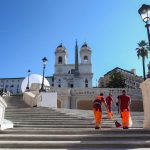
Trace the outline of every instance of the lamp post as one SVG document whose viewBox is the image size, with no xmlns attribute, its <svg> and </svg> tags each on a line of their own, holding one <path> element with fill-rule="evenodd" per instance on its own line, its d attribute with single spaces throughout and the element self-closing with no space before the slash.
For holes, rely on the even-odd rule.
<svg viewBox="0 0 150 150">
<path fill-rule="evenodd" d="M 43 76 L 42 80 L 41 89 L 40 88 L 39 92 L 45 92 L 44 87 L 44 77 L 46 65 L 48 62 L 48 60 L 45 56 L 42 60 L 43 64 Z"/>
<path fill-rule="evenodd" d="M 145 28 L 146 26 L 148 38 L 149 46 L 150 48 L 150 33 L 149 29 L 150 25 L 149 23 L 150 17 L 150 5 L 147 5 L 143 4 L 139 10 L 138 11 L 138 12 L 141 16 L 143 21 L 146 23 Z"/>
<path fill-rule="evenodd" d="M 29 78 L 31 71 L 32 70 L 28 70 L 28 81 L 27 85 L 26 90 L 29 90 Z"/>
</svg>

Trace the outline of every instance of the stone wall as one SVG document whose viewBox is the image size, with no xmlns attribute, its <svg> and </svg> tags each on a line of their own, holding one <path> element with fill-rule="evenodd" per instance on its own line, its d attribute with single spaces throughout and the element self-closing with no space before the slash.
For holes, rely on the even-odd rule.
<svg viewBox="0 0 150 150">
<path fill-rule="evenodd" d="M 113 110 L 117 110 L 117 108 L 115 105 L 115 101 L 117 100 L 117 96 L 121 94 L 123 89 L 119 88 L 72 88 L 74 89 L 69 88 L 63 89 L 65 88 L 51 88 L 51 91 L 53 91 L 57 92 L 58 96 L 58 102 L 59 108 L 64 108 L 79 109 L 83 109 L 87 110 L 92 109 L 92 102 L 99 93 L 103 92 L 105 98 L 109 93 L 111 90 L 113 94 L 114 103 Z M 131 98 L 131 110 L 134 111 L 143 111 L 143 106 L 142 95 L 140 89 L 124 89 L 128 92 L 127 93 Z"/>
<path fill-rule="evenodd" d="M 131 111 L 144 111 L 143 108 L 143 101 L 133 100 L 132 99 L 131 106 Z"/>
</svg>

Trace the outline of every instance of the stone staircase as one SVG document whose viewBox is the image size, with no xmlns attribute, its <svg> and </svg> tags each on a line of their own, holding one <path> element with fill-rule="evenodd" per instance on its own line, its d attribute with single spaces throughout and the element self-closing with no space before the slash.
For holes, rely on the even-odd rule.
<svg viewBox="0 0 150 150">
<path fill-rule="evenodd" d="M 49 149 L 66 149 L 70 150 L 72 149 L 76 150 L 83 149 L 88 149 L 95 150 L 107 148 L 109 149 L 114 148 L 124 149 L 131 148 L 150 148 L 150 130 L 146 130 L 142 129 L 143 113 L 138 112 L 134 112 L 132 115 L 134 125 L 132 129 L 126 130 L 121 129 L 123 128 L 115 128 L 114 121 L 106 119 L 106 114 L 103 115 L 103 120 L 102 129 L 98 130 L 95 130 L 94 127 L 93 115 L 92 111 L 76 110 L 62 109 L 40 108 L 31 108 L 23 103 L 22 99 L 17 99 L 13 98 L 7 98 L 6 100 L 8 107 L 6 110 L 5 118 L 11 120 L 14 124 L 14 128 L 5 130 L 0 132 L 0 149 L 6 150 L 18 150 L 22 149 L 27 150 L 32 149 L 42 149 L 40 150 Z M 119 121 L 119 119 L 116 113 L 115 115 Z"/>
<path fill-rule="evenodd" d="M 23 98 L 23 96 L 4 96 L 3 99 L 4 97 L 6 104 L 7 102 L 8 108 L 16 108 L 14 109 L 19 108 L 25 108 L 30 107 L 28 105 L 24 103 Z"/>
</svg>

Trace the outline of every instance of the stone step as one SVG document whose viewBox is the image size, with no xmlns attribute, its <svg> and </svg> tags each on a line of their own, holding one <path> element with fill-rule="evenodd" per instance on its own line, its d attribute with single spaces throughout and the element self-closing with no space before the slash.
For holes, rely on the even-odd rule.
<svg viewBox="0 0 150 150">
<path fill-rule="evenodd" d="M 36 149 L 47 148 L 64 148 L 68 149 L 69 148 L 103 148 L 141 148 L 145 147 L 149 148 L 150 147 L 150 143 L 149 141 L 145 142 L 145 140 L 138 140 L 138 138 L 135 142 L 135 140 L 123 140 L 109 141 L 108 143 L 108 140 L 100 141 L 66 141 L 32 141 L 0 141 L 0 147 L 3 148 L 38 148 Z"/>
<path fill-rule="evenodd" d="M 137 138 L 139 140 L 148 140 L 150 139 L 150 135 L 140 134 L 132 134 L 132 137 L 131 134 L 126 134 L 122 136 L 123 135 L 110 134 L 106 135 L 108 134 L 103 135 L 99 134 L 87 134 L 65 135 L 60 134 L 56 135 L 51 135 L 39 134 L 41 135 L 35 134 L 22 134 L 24 135 L 16 134 L 1 134 L 0 137 L 0 141 L 9 141 L 7 140 L 14 141 L 60 141 L 80 141 L 78 140 L 87 141 L 94 141 L 101 140 L 99 141 L 111 140 L 115 141 L 119 139 L 120 140 L 132 140 Z"/>
<path fill-rule="evenodd" d="M 26 114 L 31 113 L 47 113 L 56 114 L 54 113 L 61 114 L 66 114 L 64 113 L 60 113 L 55 111 L 47 110 L 43 111 L 45 110 L 24 110 L 14 111 L 10 111 L 6 110 L 6 113 L 17 113 L 15 114 L 20 113 L 28 113 Z"/>
<path fill-rule="evenodd" d="M 57 117 L 58 118 L 54 117 L 56 118 L 52 117 L 54 118 L 48 117 L 40 117 L 42 118 L 32 117 L 33 118 L 28 117 L 24 118 L 20 117 L 16 118 L 17 117 L 8 117 L 5 119 L 11 119 L 13 121 L 21 121 L 19 122 L 28 121 L 34 121 L 32 122 L 37 121 L 61 121 L 59 120 L 64 121 L 75 121 L 80 120 L 78 121 L 83 121 L 83 118 L 68 117 L 62 117 L 64 118 L 60 117 L 59 118 Z M 93 119 L 85 119 L 85 121 L 93 121 Z"/>
<path fill-rule="evenodd" d="M 58 122 L 52 121 L 44 121 L 40 122 L 42 121 L 36 122 L 13 122 L 15 125 L 16 126 L 20 124 L 29 125 L 59 125 L 57 124 L 62 125 L 84 125 L 82 126 L 87 125 L 94 125 L 94 123 L 90 122 L 83 121 L 81 122 L 80 120 L 80 123 L 77 119 L 77 121 L 70 121 L 68 124 L 68 121 L 63 122 L 65 121 L 56 121 Z M 107 122 L 105 123 L 103 121 L 102 126 L 104 124 L 108 124 Z M 111 126 L 113 124 L 111 123 L 110 123 Z"/>
<path fill-rule="evenodd" d="M 76 124 L 78 125 L 72 124 L 58 124 L 50 125 L 52 124 L 44 125 L 46 124 L 41 125 L 33 124 L 26 124 L 28 125 L 24 124 L 14 124 L 14 127 L 23 127 L 38 128 L 94 128 L 94 125 L 92 124 L 82 124 L 80 125 Z M 106 124 L 105 126 L 102 125 L 103 128 L 110 128 L 111 126 Z"/>
<path fill-rule="evenodd" d="M 62 128 L 64 127 L 56 128 L 49 128 L 31 127 L 33 128 L 25 127 L 19 127 L 17 128 L 9 129 L 2 131 L 0 131 L 0 134 L 40 134 L 38 135 L 43 134 L 53 135 L 63 134 L 68 135 L 85 134 L 89 135 L 90 134 L 109 135 L 110 133 L 110 135 L 114 134 L 115 135 L 119 135 L 124 136 L 122 135 L 130 134 L 132 137 L 132 134 L 141 134 L 150 135 L 150 130 L 144 130 L 141 128 L 132 129 L 132 128 L 128 130 L 124 130 L 121 128 L 113 128 L 105 129 L 103 128 L 99 130 L 95 130 L 92 126 L 92 128 Z"/>
<path fill-rule="evenodd" d="M 61 118 L 69 118 L 70 119 L 70 118 L 74 118 L 75 119 L 75 118 L 78 118 L 79 119 L 78 117 L 75 117 L 75 116 L 66 116 L 66 115 L 62 115 L 62 116 L 59 115 L 59 116 L 49 116 L 49 115 L 43 115 L 44 116 L 40 115 L 38 116 L 38 115 L 34 115 L 34 116 L 29 115 L 27 116 L 25 115 L 25 116 L 14 116 L 13 115 L 12 116 L 10 115 L 10 116 L 5 116 L 6 119 L 9 119 L 12 118 L 15 119 L 16 118 L 19 119 L 20 118 L 21 119 L 21 118 L 33 118 L 34 119 L 35 118 L 36 119 L 37 118 L 37 119 L 42 119 L 43 118 L 44 119 L 44 118 L 49 118 L 50 119 L 50 118 L 53 118 L 53 119 L 59 119 L 60 118 L 61 119 Z M 80 119 L 81 119 L 81 118 Z"/>
<path fill-rule="evenodd" d="M 82 123 L 94 123 L 94 120 L 89 120 L 75 119 L 69 119 L 67 118 L 63 119 L 65 118 L 55 119 L 57 118 L 53 119 L 36 119 L 38 118 L 33 119 L 29 118 L 28 120 L 27 118 L 23 120 L 21 119 L 8 119 L 16 123 L 21 123 L 25 122 L 28 123 L 26 122 L 39 123 L 37 122 L 49 123 L 47 122 L 52 123 L 53 122 L 58 123 L 63 121 L 64 122 L 68 122 L 68 121 L 73 123 L 77 122 Z M 101 123 L 108 123 L 109 124 L 114 122 L 112 122 L 104 121 Z"/>
<path fill-rule="evenodd" d="M 43 114 L 45 113 L 41 114 L 40 113 L 38 114 L 33 114 L 35 113 L 29 114 L 7 114 L 6 112 L 5 117 L 12 117 L 13 116 L 18 117 L 22 117 L 31 116 L 29 117 L 36 116 L 38 117 L 43 116 L 50 116 L 54 117 L 57 116 L 55 117 L 59 116 L 57 117 L 61 116 L 65 116 L 69 117 L 69 115 L 59 114 Z"/>
<path fill-rule="evenodd" d="M 20 114 L 25 113 L 27 114 L 32 113 L 45 113 L 56 114 L 54 113 L 59 114 L 64 114 L 66 113 L 62 113 L 55 111 L 47 110 L 43 111 L 45 110 L 24 110 L 14 111 L 10 111 L 6 110 L 6 113 L 16 113 L 14 114 L 22 113 Z"/>
<path fill-rule="evenodd" d="M 6 111 L 11 112 L 17 112 L 24 111 L 31 112 L 29 111 L 34 112 L 40 112 L 38 111 L 43 112 L 41 111 L 46 112 L 59 112 L 57 111 L 56 110 L 45 107 L 37 108 L 39 107 L 29 107 L 27 108 L 16 108 L 18 109 L 12 108 L 7 108 Z M 63 113 L 63 112 L 62 111 L 62 113 Z"/>
</svg>

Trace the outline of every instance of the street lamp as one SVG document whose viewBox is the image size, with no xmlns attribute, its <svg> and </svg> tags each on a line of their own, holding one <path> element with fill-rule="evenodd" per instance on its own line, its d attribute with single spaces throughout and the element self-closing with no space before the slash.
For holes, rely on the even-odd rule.
<svg viewBox="0 0 150 150">
<path fill-rule="evenodd" d="M 45 56 L 42 60 L 43 64 L 43 76 L 42 80 L 41 89 L 40 88 L 39 92 L 45 92 L 44 87 L 44 75 L 47 62 L 48 64 L 48 60 Z"/>
<path fill-rule="evenodd" d="M 146 5 L 144 3 L 138 11 L 139 14 L 141 15 L 142 19 L 146 24 L 145 26 L 147 30 L 148 37 L 149 47 L 150 45 L 150 33 L 149 28 L 150 24 L 148 23 L 150 19 L 150 5 Z"/>
<path fill-rule="evenodd" d="M 29 90 L 29 78 L 31 71 L 32 70 L 28 70 L 28 81 L 27 85 L 26 90 Z"/>
</svg>

